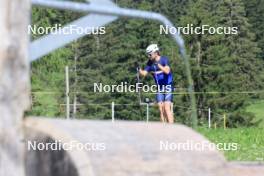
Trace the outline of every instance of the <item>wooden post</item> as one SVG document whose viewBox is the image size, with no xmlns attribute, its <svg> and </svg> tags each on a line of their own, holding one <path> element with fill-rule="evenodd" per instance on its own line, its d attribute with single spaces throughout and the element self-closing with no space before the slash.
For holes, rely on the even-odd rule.
<svg viewBox="0 0 264 176">
<path fill-rule="evenodd" d="M 223 115 L 224 123 L 224 129 L 226 129 L 226 114 Z"/>
<path fill-rule="evenodd" d="M 29 67 L 30 69 L 28 50 L 29 36 L 27 32 L 27 28 L 29 24 L 30 14 L 30 1 L 28 0 L 20 1 L 22 0 L 0 0 L 0 36 L 1 40 L 0 45 L 0 142 L 0 175 L 17 176 L 24 176 L 24 149 L 23 138 L 24 140 L 23 121 L 24 111 L 30 108 L 30 84 Z"/>
</svg>

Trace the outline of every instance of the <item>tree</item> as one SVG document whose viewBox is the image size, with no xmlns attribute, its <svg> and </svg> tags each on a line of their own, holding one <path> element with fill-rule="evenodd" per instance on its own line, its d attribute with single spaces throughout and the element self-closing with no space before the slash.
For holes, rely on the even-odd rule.
<svg viewBox="0 0 264 176">
<path fill-rule="evenodd" d="M 252 24 L 250 29 L 256 34 L 256 36 L 255 40 L 258 44 L 258 47 L 261 48 L 261 52 L 257 56 L 263 59 L 264 59 L 264 33 L 263 35 L 264 27 L 264 1 L 262 0 L 254 0 L 248 1 L 244 0 L 243 3 L 244 1 L 246 12 L 246 17 L 250 20 L 248 21 Z"/>
<path fill-rule="evenodd" d="M 255 57 L 259 51 L 257 44 L 254 40 L 254 35 L 250 30 L 250 26 L 246 17 L 243 3 L 239 0 L 224 0 L 220 1 L 206 0 L 199 0 L 190 6 L 187 15 L 182 17 L 182 24 L 192 24 L 196 27 L 205 24 L 212 26 L 238 27 L 238 35 L 232 35 L 228 34 L 224 35 L 212 35 L 208 34 L 202 35 L 192 35 L 186 36 L 186 40 L 190 49 L 189 52 L 193 60 L 193 74 L 195 85 L 195 91 L 200 92 L 218 91 L 223 93 L 213 96 L 205 93 L 197 95 L 198 107 L 202 108 L 209 107 L 215 109 L 218 113 L 227 112 L 231 114 L 241 109 L 249 98 L 249 95 L 245 95 L 225 93 L 223 92 L 237 92 L 255 90 L 262 87 L 262 82 L 259 78 L 260 70 L 262 70 L 260 63 L 264 63 Z M 199 113 L 200 117 L 205 117 L 206 110 Z"/>
</svg>

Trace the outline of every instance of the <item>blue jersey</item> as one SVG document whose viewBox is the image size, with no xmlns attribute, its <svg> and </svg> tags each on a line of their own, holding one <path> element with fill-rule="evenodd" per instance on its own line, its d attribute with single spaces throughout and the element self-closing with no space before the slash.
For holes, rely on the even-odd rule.
<svg viewBox="0 0 264 176">
<path fill-rule="evenodd" d="M 166 74 L 159 69 L 157 65 L 156 65 L 150 60 L 149 60 L 144 70 L 152 74 L 155 81 L 157 85 L 172 85 L 173 83 L 173 77 L 171 72 L 170 70 L 169 74 Z M 165 66 L 169 66 L 169 62 L 167 57 L 165 56 L 161 56 L 159 61 L 158 62 L 160 65 Z"/>
</svg>

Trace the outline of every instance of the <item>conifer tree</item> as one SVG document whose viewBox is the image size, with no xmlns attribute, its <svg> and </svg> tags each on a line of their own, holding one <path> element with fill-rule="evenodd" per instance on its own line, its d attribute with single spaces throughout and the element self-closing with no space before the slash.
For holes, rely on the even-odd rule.
<svg viewBox="0 0 264 176">
<path fill-rule="evenodd" d="M 194 35 L 186 36 L 190 54 L 193 59 L 194 78 L 195 84 L 195 90 L 198 92 L 203 92 L 218 91 L 224 93 L 215 95 L 201 94 L 197 95 L 198 107 L 210 107 L 217 110 L 219 114 L 223 112 L 229 113 L 229 116 L 233 117 L 235 115 L 231 112 L 237 112 L 241 110 L 245 103 L 250 97 L 246 94 L 242 95 L 229 93 L 227 92 L 237 92 L 255 90 L 262 86 L 262 82 L 259 78 L 260 69 L 262 69 L 260 65 L 261 61 L 256 58 L 259 49 L 254 41 L 254 35 L 250 30 L 250 26 L 246 17 L 243 3 L 239 0 L 224 0 L 220 1 L 206 0 L 199 0 L 190 6 L 187 15 L 182 18 L 182 24 L 192 23 L 195 26 L 208 25 L 216 27 L 238 27 L 238 34 L 233 35 L 227 34 L 223 35 L 215 34 Z M 251 116 L 245 112 L 241 112 L 241 116 L 246 119 Z M 200 112 L 200 116 L 204 117 L 206 112 Z"/>
</svg>

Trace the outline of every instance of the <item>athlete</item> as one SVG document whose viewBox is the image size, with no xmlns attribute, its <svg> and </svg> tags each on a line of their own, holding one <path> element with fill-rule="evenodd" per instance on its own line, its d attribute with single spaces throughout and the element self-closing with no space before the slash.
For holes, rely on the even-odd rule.
<svg viewBox="0 0 264 176">
<path fill-rule="evenodd" d="M 171 105 L 173 98 L 172 94 L 173 88 L 173 78 L 169 64 L 168 58 L 166 56 L 162 56 L 160 55 L 160 51 L 157 44 L 152 44 L 147 47 L 146 52 L 149 58 L 147 64 L 144 69 L 139 69 L 139 71 L 140 75 L 145 76 L 149 73 L 151 73 L 154 79 L 158 89 L 157 88 L 156 100 L 158 104 L 160 113 L 160 120 L 163 122 L 174 123 L 174 119 L 173 114 L 171 109 Z"/>
</svg>

